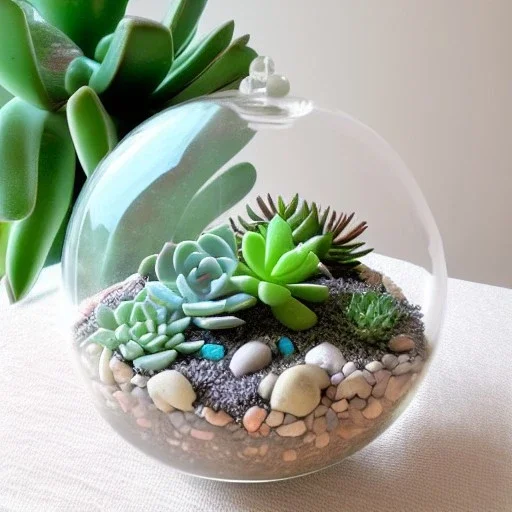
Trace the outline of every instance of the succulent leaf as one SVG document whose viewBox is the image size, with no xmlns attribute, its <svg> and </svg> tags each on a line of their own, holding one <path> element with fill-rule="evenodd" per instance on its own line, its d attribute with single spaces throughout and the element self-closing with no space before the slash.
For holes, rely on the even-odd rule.
<svg viewBox="0 0 512 512">
<path fill-rule="evenodd" d="M 265 250 L 264 267 L 267 274 L 271 273 L 281 259 L 286 254 L 290 254 L 294 247 L 291 228 L 279 215 L 276 215 L 269 224 L 267 232 Z"/>
<path fill-rule="evenodd" d="M 75 0 L 71 1 L 55 0 L 30 0 L 30 2 L 48 22 L 62 31 L 84 50 L 86 55 L 93 57 L 95 48 L 102 37 L 113 32 L 116 26 L 124 14 L 128 0 Z"/>
<path fill-rule="evenodd" d="M 69 100 L 67 106 L 67 116 L 69 128 L 80 163 L 86 175 L 90 177 L 100 162 L 117 144 L 117 133 L 113 122 L 94 90 L 89 87 L 82 87 Z"/>
<path fill-rule="evenodd" d="M 291 296 L 291 292 L 286 287 L 276 284 L 264 281 L 260 281 L 258 288 L 258 296 L 262 302 L 270 306 L 277 306 L 281 305 L 290 300 Z"/>
<path fill-rule="evenodd" d="M 301 283 L 299 284 L 290 284 L 286 286 L 293 296 L 299 299 L 305 300 L 309 302 L 323 302 L 327 300 L 329 296 L 329 291 L 327 287 L 322 285 L 318 285 L 309 283 Z"/>
<path fill-rule="evenodd" d="M 117 102 L 131 98 L 142 98 L 150 94 L 164 78 L 172 63 L 173 55 L 173 43 L 170 31 L 162 25 L 146 19 L 125 17 L 121 20 L 115 32 L 112 42 L 102 63 L 92 76 L 89 85 L 100 95 L 107 93 L 109 100 Z"/>
<path fill-rule="evenodd" d="M 308 329 L 314 326 L 317 322 L 317 317 L 315 313 L 299 301 L 292 297 L 292 298 L 281 305 L 273 307 L 272 311 L 274 315 L 282 324 L 291 329 L 296 331 L 300 331 Z"/>
<path fill-rule="evenodd" d="M 265 268 L 265 261 L 266 245 L 264 237 L 261 234 L 252 232 L 247 232 L 242 241 L 242 252 L 244 259 L 251 270 L 260 278 L 265 279 L 267 275 Z"/>
<path fill-rule="evenodd" d="M 218 330 L 235 328 L 245 324 L 245 321 L 233 316 L 223 316 L 219 317 L 195 317 L 192 322 L 198 327 L 202 329 L 211 330 Z"/>
<path fill-rule="evenodd" d="M 0 0 L 0 20 L 2 20 L 2 29 L 0 33 L 0 84 L 14 95 L 41 108 L 51 110 L 56 109 L 64 103 L 68 97 L 64 85 L 64 77 L 68 64 L 82 54 L 81 50 L 63 33 L 43 19 L 29 3 L 23 0 Z"/>
<path fill-rule="evenodd" d="M 71 96 L 81 88 L 88 85 L 93 74 L 100 67 L 99 63 L 84 56 L 80 56 L 73 60 L 69 65 L 66 71 L 65 78 L 65 88 L 68 94 Z"/>
</svg>

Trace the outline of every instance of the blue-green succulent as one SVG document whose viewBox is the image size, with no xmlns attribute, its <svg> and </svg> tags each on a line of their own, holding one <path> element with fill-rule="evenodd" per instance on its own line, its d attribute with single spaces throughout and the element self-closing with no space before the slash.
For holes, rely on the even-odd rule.
<svg viewBox="0 0 512 512">
<path fill-rule="evenodd" d="M 183 315 L 179 310 L 171 312 L 165 307 L 151 300 L 145 288 L 133 300 L 123 301 L 114 310 L 103 304 L 96 306 L 95 313 L 98 329 L 88 338 L 87 342 L 96 343 L 112 350 L 119 350 L 125 360 L 133 362 L 134 367 L 146 370 L 159 370 L 165 368 L 175 361 L 179 354 L 191 354 L 199 351 L 205 343 L 201 340 L 186 341 L 184 333 L 191 323 L 191 318 Z"/>
<path fill-rule="evenodd" d="M 155 273 L 158 280 L 147 282 L 146 289 L 149 297 L 155 302 L 165 307 L 172 313 L 178 312 L 186 317 L 191 317 L 194 325 L 200 328 L 212 330 L 234 328 L 246 323 L 231 313 L 256 305 L 257 299 L 249 294 L 239 292 L 232 281 L 233 274 L 238 266 L 237 247 L 234 233 L 228 225 L 223 225 L 201 235 L 197 241 L 184 241 L 177 244 L 167 243 L 156 258 Z"/>
</svg>

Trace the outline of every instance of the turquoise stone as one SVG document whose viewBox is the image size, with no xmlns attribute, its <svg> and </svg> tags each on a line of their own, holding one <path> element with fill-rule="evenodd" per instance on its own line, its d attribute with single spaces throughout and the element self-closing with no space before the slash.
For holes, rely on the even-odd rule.
<svg viewBox="0 0 512 512">
<path fill-rule="evenodd" d="M 225 354 L 225 349 L 222 345 L 212 344 L 204 344 L 200 351 L 200 355 L 202 358 L 214 361 L 218 361 L 224 358 Z"/>
<path fill-rule="evenodd" d="M 281 337 L 278 342 L 277 345 L 279 351 L 284 357 L 291 355 L 295 352 L 295 348 L 291 340 L 287 337 Z"/>
</svg>

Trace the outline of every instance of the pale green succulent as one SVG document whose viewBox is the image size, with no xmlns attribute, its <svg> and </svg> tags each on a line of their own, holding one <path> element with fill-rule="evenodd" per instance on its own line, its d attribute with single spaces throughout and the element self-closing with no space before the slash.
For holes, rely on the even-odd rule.
<svg viewBox="0 0 512 512">
<path fill-rule="evenodd" d="M 155 271 L 158 281 L 149 282 L 146 287 L 150 298 L 173 312 L 180 311 L 186 316 L 192 317 L 192 322 L 198 327 L 211 330 L 233 328 L 245 324 L 243 320 L 228 314 L 254 306 L 258 299 L 246 293 L 238 293 L 232 281 L 232 276 L 238 265 L 237 248 L 234 232 L 227 225 L 223 225 L 201 235 L 197 241 L 184 241 L 177 244 L 167 243 L 156 258 Z"/>
<path fill-rule="evenodd" d="M 99 344 L 111 350 L 119 350 L 125 360 L 132 361 L 135 368 L 146 370 L 160 370 L 167 367 L 176 360 L 179 354 L 191 354 L 199 351 L 205 342 L 201 340 L 187 342 L 183 333 L 189 326 L 191 322 L 190 317 L 185 317 L 179 309 L 171 313 L 167 308 L 151 300 L 148 296 L 148 291 L 144 288 L 134 300 L 124 301 L 114 310 L 103 304 L 97 306 L 94 313 L 99 327 L 85 342 Z"/>
</svg>

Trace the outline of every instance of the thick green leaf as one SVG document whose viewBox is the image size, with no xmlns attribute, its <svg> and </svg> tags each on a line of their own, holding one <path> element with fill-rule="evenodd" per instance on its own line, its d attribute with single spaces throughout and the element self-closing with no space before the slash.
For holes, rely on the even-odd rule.
<svg viewBox="0 0 512 512">
<path fill-rule="evenodd" d="M 309 283 L 303 283 L 299 284 L 293 284 L 287 285 L 288 289 L 294 297 L 311 302 L 324 302 L 329 296 L 329 290 L 327 286 L 311 284 Z"/>
<path fill-rule="evenodd" d="M 87 176 L 91 176 L 99 163 L 117 144 L 117 133 L 113 122 L 96 93 L 89 87 L 82 87 L 69 99 L 67 106 L 67 116 L 69 128 L 80 163 Z"/>
<path fill-rule="evenodd" d="M 100 65 L 99 63 L 85 56 L 81 56 L 71 62 L 67 69 L 65 77 L 65 87 L 67 92 L 70 96 L 77 92 L 80 88 L 89 84 L 91 78 L 95 71 L 99 69 Z"/>
<path fill-rule="evenodd" d="M 5 275 L 6 269 L 6 256 L 8 240 L 10 228 L 11 225 L 7 223 L 0 223 L 0 279 Z"/>
<path fill-rule="evenodd" d="M 265 257 L 265 240 L 261 234 L 253 232 L 248 232 L 244 234 L 242 242 L 242 252 L 244 260 L 251 269 L 261 279 L 266 280 L 267 276 L 264 265 Z"/>
<path fill-rule="evenodd" d="M 67 34 L 89 57 L 93 57 L 96 46 L 102 37 L 114 31 L 116 26 L 124 15 L 128 0 L 29 0 L 48 22 Z"/>
<path fill-rule="evenodd" d="M 103 61 L 98 69 L 91 78 L 90 85 L 98 94 L 104 94 L 108 91 L 109 100 L 120 102 L 124 98 L 133 98 L 144 97 L 151 93 L 163 80 L 171 66 L 173 58 L 173 42 L 170 30 L 158 23 L 144 19 L 127 17 L 120 22 L 115 32 L 113 40 Z"/>
<path fill-rule="evenodd" d="M 49 113 L 41 142 L 38 171 L 38 187 L 36 203 L 33 213 L 28 217 L 12 226 L 8 244 L 6 270 L 6 274 L 14 300 L 19 300 L 27 294 L 35 282 L 44 264 L 56 236 L 68 210 L 72 196 L 75 170 L 75 154 L 64 116 Z"/>
<path fill-rule="evenodd" d="M 65 72 L 70 62 L 82 54 L 81 50 L 62 32 L 45 21 L 31 5 L 23 0 L 0 0 L 0 18 L 2 25 L 0 32 L 0 84 L 13 94 L 43 109 L 55 109 L 62 105 L 68 97 L 64 85 Z"/>
<path fill-rule="evenodd" d="M 103 37 L 98 43 L 95 50 L 94 56 L 94 60 L 99 63 L 103 62 L 105 58 L 112 43 L 114 36 L 114 32 Z"/>
<path fill-rule="evenodd" d="M 266 238 L 265 259 L 264 265 L 267 274 L 271 274 L 275 266 L 283 255 L 294 249 L 294 245 L 292 237 L 292 232 L 290 227 L 287 222 L 278 215 L 276 215 L 268 225 Z"/>
<path fill-rule="evenodd" d="M 315 313 L 299 301 L 293 298 L 290 299 L 290 300 L 279 306 L 273 307 L 272 311 L 274 315 L 282 324 L 291 329 L 296 331 L 300 331 L 308 329 L 314 326 L 317 322 L 317 317 Z"/>
<path fill-rule="evenodd" d="M 204 71 L 218 55 L 228 47 L 233 35 L 234 27 L 234 22 L 230 21 L 214 31 L 201 41 L 199 45 L 195 47 L 194 52 L 178 66 L 174 64 L 170 72 L 152 95 L 152 100 L 156 103 L 170 99 L 190 83 Z"/>
<path fill-rule="evenodd" d="M 239 275 L 231 278 L 231 282 L 237 289 L 255 297 L 259 296 L 258 295 L 258 288 L 260 280 L 255 277 L 248 275 Z"/>
<path fill-rule="evenodd" d="M 272 275 L 272 281 L 284 284 L 291 284 L 300 283 L 306 280 L 316 273 L 318 268 L 319 260 L 317 256 L 313 252 L 309 252 L 305 260 L 298 267 L 291 269 L 288 273 L 280 274 L 277 276 Z M 283 269 L 286 268 L 283 264 Z M 286 254 L 283 258 L 287 256 Z"/>
<path fill-rule="evenodd" d="M 283 286 L 263 281 L 260 281 L 258 288 L 258 296 L 262 302 L 270 306 L 277 306 L 281 305 L 290 300 L 291 293 L 288 289 Z"/>
<path fill-rule="evenodd" d="M 217 91 L 226 85 L 238 80 L 248 75 L 250 63 L 256 58 L 257 54 L 254 50 L 246 46 L 249 40 L 249 36 L 244 36 L 236 40 L 211 63 L 194 81 L 178 94 L 169 101 L 167 105 L 175 105 L 191 99 Z"/>
<path fill-rule="evenodd" d="M 7 91 L 4 88 L 0 87 L 0 107 L 1 107 L 7 103 L 12 99 L 12 95 Z"/>
<path fill-rule="evenodd" d="M 197 192 L 191 200 L 181 217 L 174 235 L 174 240 L 195 239 L 214 221 L 235 205 L 251 191 L 256 180 L 257 172 L 252 164 L 245 162 L 236 165 L 225 171 Z"/>
<path fill-rule="evenodd" d="M 172 34 L 175 46 L 175 53 L 178 55 L 191 39 L 191 35 L 195 32 L 197 25 L 206 5 L 207 0 L 173 0 L 166 16 L 163 22 L 164 25 L 169 28 Z"/>
<path fill-rule="evenodd" d="M 23 219 L 29 215 L 35 207 L 37 190 L 39 150 L 47 113 L 15 97 L 0 110 L 0 221 L 10 221 Z"/>
</svg>

